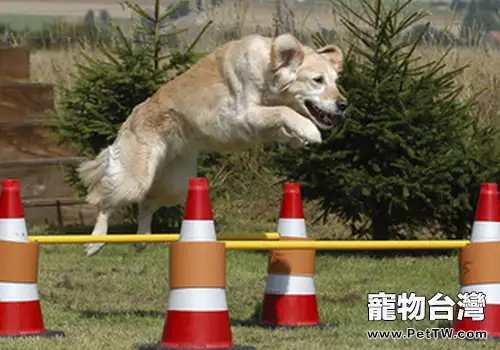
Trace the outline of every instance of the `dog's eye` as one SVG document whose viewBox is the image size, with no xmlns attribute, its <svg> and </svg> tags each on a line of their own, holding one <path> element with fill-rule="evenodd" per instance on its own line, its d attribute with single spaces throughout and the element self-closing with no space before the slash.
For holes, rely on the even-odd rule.
<svg viewBox="0 0 500 350">
<path fill-rule="evenodd" d="M 324 82 L 324 80 L 323 76 L 316 76 L 318 77 L 314 77 L 313 79 L 316 83 L 321 84 L 325 83 Z"/>
</svg>

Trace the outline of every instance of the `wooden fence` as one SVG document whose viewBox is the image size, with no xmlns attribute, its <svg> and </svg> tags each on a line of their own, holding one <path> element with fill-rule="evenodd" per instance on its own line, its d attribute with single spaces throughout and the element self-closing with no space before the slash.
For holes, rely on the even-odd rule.
<svg viewBox="0 0 500 350">
<path fill-rule="evenodd" d="M 81 161 L 73 156 L 69 146 L 57 147 L 47 136 L 47 132 L 44 126 L 46 119 L 46 111 L 54 106 L 54 95 L 53 86 L 47 84 L 30 82 L 30 53 L 28 48 L 24 47 L 15 48 L 0 48 L 0 179 L 15 178 L 20 180 L 21 192 L 27 221 L 31 224 L 49 224 L 64 225 L 91 224 L 95 217 L 95 208 L 87 205 L 82 200 L 76 199 L 72 190 L 63 180 L 62 165 Z"/>
</svg>

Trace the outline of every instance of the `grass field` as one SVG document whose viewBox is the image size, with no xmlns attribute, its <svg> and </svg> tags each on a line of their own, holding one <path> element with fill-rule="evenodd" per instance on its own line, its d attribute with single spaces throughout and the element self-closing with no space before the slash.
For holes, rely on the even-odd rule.
<svg viewBox="0 0 500 350">
<path fill-rule="evenodd" d="M 155 244 L 138 254 L 128 245 L 108 245 L 101 254 L 91 258 L 84 258 L 81 246 L 43 246 L 41 250 L 38 286 L 46 327 L 66 331 L 66 337 L 58 339 L 18 339 L 0 340 L 0 348 L 4 350 L 33 349 L 47 350 L 68 349 L 135 349 L 140 344 L 160 341 L 167 308 L 168 291 L 168 245 Z M 499 347 L 497 343 L 444 340 L 368 340 L 366 334 L 368 329 L 394 329 L 438 327 L 451 327 L 448 321 L 393 322 L 371 323 L 367 321 L 367 294 L 380 291 L 391 292 L 412 292 L 429 297 L 440 291 L 454 298 L 459 289 L 456 256 L 413 257 L 385 258 L 343 254 L 327 254 L 318 252 L 315 281 L 321 321 L 338 323 L 336 328 L 289 330 L 269 330 L 247 327 L 232 327 L 234 344 L 252 345 L 261 350 L 298 349 L 419 349 L 423 346 L 429 349 L 493 349 Z M 229 251 L 227 255 L 227 296 L 230 316 L 233 322 L 257 318 L 266 282 L 266 253 Z"/>
</svg>

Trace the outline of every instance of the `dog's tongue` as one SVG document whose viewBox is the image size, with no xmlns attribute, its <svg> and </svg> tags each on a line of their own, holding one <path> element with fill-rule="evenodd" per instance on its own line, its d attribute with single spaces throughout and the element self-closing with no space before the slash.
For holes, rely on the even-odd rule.
<svg viewBox="0 0 500 350">
<path fill-rule="evenodd" d="M 327 124 L 332 124 L 336 121 L 334 119 L 329 117 L 330 116 L 324 115 L 323 117 L 323 121 Z"/>
</svg>

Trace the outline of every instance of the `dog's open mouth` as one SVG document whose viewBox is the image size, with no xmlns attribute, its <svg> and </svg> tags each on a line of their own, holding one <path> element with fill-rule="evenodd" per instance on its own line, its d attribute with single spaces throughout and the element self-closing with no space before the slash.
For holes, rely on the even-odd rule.
<svg viewBox="0 0 500 350">
<path fill-rule="evenodd" d="M 306 100 L 304 103 L 308 111 L 312 116 L 317 125 L 322 129 L 329 129 L 331 128 L 340 122 L 341 116 L 340 114 L 335 114 L 329 113 L 321 109 L 310 100 Z"/>
</svg>

